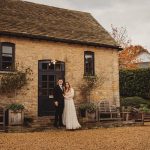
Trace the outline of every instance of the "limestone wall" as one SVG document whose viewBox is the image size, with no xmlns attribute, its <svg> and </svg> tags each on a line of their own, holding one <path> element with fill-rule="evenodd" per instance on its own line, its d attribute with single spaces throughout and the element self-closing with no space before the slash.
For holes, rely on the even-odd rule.
<svg viewBox="0 0 150 150">
<path fill-rule="evenodd" d="M 69 81 L 75 90 L 75 103 L 79 103 L 84 101 L 80 94 L 80 91 L 78 87 L 83 79 L 84 69 L 84 51 L 93 51 L 95 54 L 95 69 L 96 75 L 100 75 L 102 71 L 106 78 L 106 80 L 103 87 L 99 88 L 92 93 L 92 100 L 98 101 L 104 98 L 108 99 L 112 104 L 117 104 L 119 107 L 119 85 L 118 62 L 118 51 L 113 49 L 105 48 L 100 48 L 96 47 L 79 45 L 75 44 L 69 44 L 63 43 L 38 40 L 27 39 L 23 38 L 0 37 L 0 42 L 8 42 L 15 43 L 16 47 L 15 57 L 16 61 L 26 67 L 30 67 L 33 71 L 33 81 L 26 87 L 15 96 L 15 98 L 2 96 L 1 95 L 0 102 L 1 105 L 5 105 L 13 101 L 17 101 L 23 103 L 27 109 L 26 112 L 35 116 L 37 116 L 38 100 L 38 60 L 49 59 L 53 59 L 65 62 L 65 71 L 66 71 L 65 75 L 66 81 Z"/>
</svg>

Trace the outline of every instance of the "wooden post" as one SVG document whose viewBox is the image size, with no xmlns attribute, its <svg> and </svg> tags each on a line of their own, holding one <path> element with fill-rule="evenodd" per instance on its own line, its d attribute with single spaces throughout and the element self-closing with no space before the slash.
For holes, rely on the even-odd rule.
<svg viewBox="0 0 150 150">
<path fill-rule="evenodd" d="M 99 121 L 99 110 L 97 108 L 96 113 L 96 121 Z"/>
<path fill-rule="evenodd" d="M 126 121 L 130 120 L 129 119 L 129 112 L 127 112 L 126 115 Z"/>
<path fill-rule="evenodd" d="M 142 112 L 142 122 L 144 126 L 144 112 Z"/>
</svg>

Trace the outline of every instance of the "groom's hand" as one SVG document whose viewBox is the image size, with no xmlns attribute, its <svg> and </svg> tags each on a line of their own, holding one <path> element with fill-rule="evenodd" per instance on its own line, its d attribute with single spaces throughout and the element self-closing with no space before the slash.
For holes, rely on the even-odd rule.
<svg viewBox="0 0 150 150">
<path fill-rule="evenodd" d="M 54 102 L 56 107 L 57 105 L 58 107 L 58 102 L 57 101 Z"/>
</svg>

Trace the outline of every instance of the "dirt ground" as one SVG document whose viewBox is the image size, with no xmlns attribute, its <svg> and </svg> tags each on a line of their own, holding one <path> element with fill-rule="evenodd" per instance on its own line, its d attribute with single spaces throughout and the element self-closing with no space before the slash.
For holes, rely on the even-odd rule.
<svg viewBox="0 0 150 150">
<path fill-rule="evenodd" d="M 51 131 L 44 132 L 24 133 L 1 133 L 0 136 L 0 150 L 150 150 L 150 126 L 142 126 L 138 127 L 127 127 L 107 128 L 93 129 L 87 130 L 69 131 L 65 131 L 60 129 Z"/>
</svg>

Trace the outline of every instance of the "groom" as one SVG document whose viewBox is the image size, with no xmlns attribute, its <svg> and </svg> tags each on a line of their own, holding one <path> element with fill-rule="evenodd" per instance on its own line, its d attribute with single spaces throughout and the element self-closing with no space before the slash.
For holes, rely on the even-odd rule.
<svg viewBox="0 0 150 150">
<path fill-rule="evenodd" d="M 59 78 L 57 84 L 57 85 L 54 89 L 54 97 L 55 111 L 55 119 L 54 126 L 57 128 L 62 127 L 64 126 L 62 122 L 62 116 L 64 108 L 64 99 L 63 92 L 64 94 L 63 83 L 63 79 L 61 78 Z"/>
</svg>

